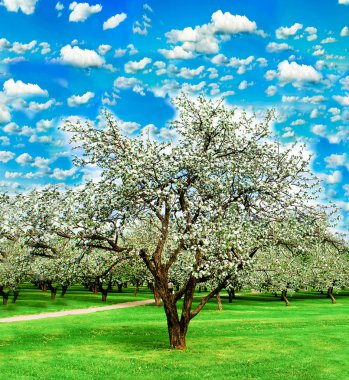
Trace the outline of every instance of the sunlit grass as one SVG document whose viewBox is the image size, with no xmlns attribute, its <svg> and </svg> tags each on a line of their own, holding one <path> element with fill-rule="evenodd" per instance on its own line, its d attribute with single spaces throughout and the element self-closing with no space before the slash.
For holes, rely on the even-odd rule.
<svg viewBox="0 0 349 380">
<path fill-rule="evenodd" d="M 337 305 L 333 305 L 325 297 L 317 293 L 290 296 L 291 307 L 287 307 L 273 295 L 254 295 L 242 294 L 230 305 L 223 296 L 223 311 L 219 312 L 214 301 L 207 305 L 197 318 L 192 321 L 187 338 L 188 349 L 183 352 L 169 350 L 165 319 L 163 309 L 152 306 L 146 306 L 95 313 L 91 315 L 69 316 L 60 318 L 0 325 L 0 378 L 7 379 L 229 379 L 349 379 L 347 360 L 349 353 L 349 294 L 337 296 Z"/>
</svg>

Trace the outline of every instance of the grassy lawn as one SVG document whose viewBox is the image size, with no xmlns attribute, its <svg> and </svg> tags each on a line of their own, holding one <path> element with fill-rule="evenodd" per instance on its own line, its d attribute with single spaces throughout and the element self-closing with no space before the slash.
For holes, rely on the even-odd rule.
<svg viewBox="0 0 349 380">
<path fill-rule="evenodd" d="M 123 288 L 122 293 L 117 293 L 113 291 L 108 294 L 107 302 L 101 302 L 101 293 L 96 295 L 79 285 L 75 285 L 69 288 L 64 298 L 60 298 L 60 291 L 57 292 L 57 296 L 55 300 L 50 300 L 50 291 L 43 292 L 30 284 L 25 284 L 21 286 L 19 297 L 16 303 L 12 303 L 12 297 L 10 297 L 7 307 L 2 305 L 2 299 L 0 296 L 0 318 L 17 315 L 32 314 L 72 309 L 85 308 L 99 306 L 104 306 L 118 303 L 153 298 L 152 292 L 143 286 L 135 298 L 133 294 L 134 287 Z"/>
<path fill-rule="evenodd" d="M 70 316 L 60 318 L 0 325 L 0 379 L 218 379 L 332 379 L 349 379 L 349 368 L 347 361 L 349 354 L 349 293 L 337 296 L 337 305 L 332 305 L 324 296 L 314 293 L 290 296 L 291 306 L 287 307 L 272 295 L 256 295 L 242 294 L 230 305 L 223 297 L 223 311 L 219 312 L 213 301 L 192 321 L 187 338 L 188 350 L 181 352 L 169 351 L 165 319 L 163 310 L 154 306 L 147 306 L 96 313 L 92 315 Z"/>
</svg>

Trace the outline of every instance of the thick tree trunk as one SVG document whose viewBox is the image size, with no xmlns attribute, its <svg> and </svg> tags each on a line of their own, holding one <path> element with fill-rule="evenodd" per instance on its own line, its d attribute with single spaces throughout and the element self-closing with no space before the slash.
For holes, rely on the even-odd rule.
<svg viewBox="0 0 349 380">
<path fill-rule="evenodd" d="M 68 289 L 68 285 L 63 285 L 62 288 L 61 297 L 64 297 Z"/>
<path fill-rule="evenodd" d="M 170 344 L 171 348 L 179 350 L 182 350 L 186 349 L 186 331 L 182 331 L 180 324 L 175 324 L 177 325 L 168 325 L 169 336 L 170 340 Z"/>
<path fill-rule="evenodd" d="M 101 289 L 102 295 L 102 302 L 106 302 L 107 301 L 108 289 Z"/>
<path fill-rule="evenodd" d="M 117 284 L 118 292 L 118 293 L 122 293 L 122 289 L 123 285 L 121 284 Z"/>
<path fill-rule="evenodd" d="M 162 302 L 162 300 L 158 289 L 156 285 L 155 287 L 153 284 L 153 290 L 154 298 L 156 306 L 161 306 Z"/>
<path fill-rule="evenodd" d="M 42 292 L 46 292 L 48 288 L 48 285 L 45 283 L 40 283 L 40 287 L 42 291 Z"/>
<path fill-rule="evenodd" d="M 333 287 L 329 287 L 331 288 L 328 288 L 327 294 L 327 298 L 330 298 L 332 302 L 332 304 L 336 304 L 336 300 L 333 295 L 332 293 L 333 291 Z"/>
<path fill-rule="evenodd" d="M 235 289 L 233 288 L 231 289 L 229 289 L 228 292 L 229 299 L 229 303 L 232 303 L 233 299 L 235 299 L 236 298 L 235 293 Z"/>
<path fill-rule="evenodd" d="M 93 294 L 98 294 L 98 285 L 95 283 L 91 285 L 91 287 Z"/>
<path fill-rule="evenodd" d="M 52 290 L 51 288 L 51 298 L 53 301 L 56 297 L 57 292 L 57 288 L 53 288 Z"/>
<path fill-rule="evenodd" d="M 289 306 L 289 302 L 286 296 L 287 294 L 287 290 L 283 290 L 281 296 L 281 300 L 285 302 L 286 306 Z"/>
<path fill-rule="evenodd" d="M 15 303 L 19 295 L 19 291 L 14 291 L 13 294 L 13 298 L 12 302 Z"/>
<path fill-rule="evenodd" d="M 3 305 L 7 305 L 8 303 L 9 294 L 7 293 L 3 293 Z"/>
<path fill-rule="evenodd" d="M 223 309 L 221 301 L 221 298 L 219 292 L 218 294 L 217 292 L 216 297 L 218 308 L 219 311 L 222 311 Z"/>
</svg>

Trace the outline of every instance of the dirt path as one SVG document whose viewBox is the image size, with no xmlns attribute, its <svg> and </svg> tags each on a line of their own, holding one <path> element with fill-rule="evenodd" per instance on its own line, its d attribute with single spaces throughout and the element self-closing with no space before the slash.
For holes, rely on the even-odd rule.
<svg viewBox="0 0 349 380">
<path fill-rule="evenodd" d="M 82 309 L 78 309 L 68 310 L 56 312 L 52 312 L 36 314 L 23 315 L 3 318 L 0 318 L 0 323 L 4 323 L 24 321 L 35 320 L 39 319 L 52 318 L 70 315 L 76 315 L 94 313 L 94 312 L 111 310 L 125 308 L 140 306 L 146 305 L 154 303 L 153 299 L 149 300 L 128 302 L 107 306 L 99 307 L 94 307 Z"/>
</svg>

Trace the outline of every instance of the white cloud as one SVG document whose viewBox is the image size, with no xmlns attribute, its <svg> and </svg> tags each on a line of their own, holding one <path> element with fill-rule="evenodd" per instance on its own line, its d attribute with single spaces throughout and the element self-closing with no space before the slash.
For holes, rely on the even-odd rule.
<svg viewBox="0 0 349 380">
<path fill-rule="evenodd" d="M 29 111 L 38 112 L 40 112 L 46 110 L 56 103 L 57 102 L 53 99 L 51 99 L 44 103 L 30 102 L 28 107 Z"/>
<path fill-rule="evenodd" d="M 55 8 L 57 11 L 62 11 L 64 9 L 64 5 L 62 3 L 58 2 L 57 1 Z"/>
<path fill-rule="evenodd" d="M 139 61 L 131 61 L 127 62 L 124 66 L 124 69 L 126 73 L 136 73 L 141 70 L 143 70 L 146 66 L 152 62 L 151 58 L 145 57 Z"/>
<path fill-rule="evenodd" d="M 200 92 L 205 87 L 206 83 L 207 82 L 203 81 L 199 83 L 194 85 L 192 84 L 184 83 L 182 86 L 182 91 L 193 94 L 194 93 Z"/>
<path fill-rule="evenodd" d="M 338 0 L 338 4 L 347 5 L 349 5 L 349 0 Z"/>
<path fill-rule="evenodd" d="M 85 49 L 81 49 L 77 46 L 72 47 L 71 45 L 67 45 L 62 47 L 60 53 L 62 57 L 58 60 L 64 64 L 85 68 L 90 67 L 101 67 L 105 63 L 105 59 L 99 55 L 93 50 Z"/>
<path fill-rule="evenodd" d="M 53 127 L 54 123 L 54 119 L 48 120 L 50 119 L 40 119 L 36 124 L 36 128 L 37 132 L 46 132 Z"/>
<path fill-rule="evenodd" d="M 25 14 L 29 15 L 34 13 L 36 5 L 37 1 L 39 0 L 2 0 L 1 5 L 5 6 L 6 9 L 11 12 L 17 12 L 20 10 Z"/>
<path fill-rule="evenodd" d="M 91 99 L 96 95 L 92 92 L 89 91 L 82 95 L 83 96 L 74 95 L 68 98 L 67 102 L 70 107 L 75 107 L 88 103 L 90 99 Z"/>
<path fill-rule="evenodd" d="M 120 13 L 122 14 L 117 14 L 111 17 L 106 21 L 103 24 L 103 30 L 112 29 L 116 28 L 120 23 L 124 21 L 127 17 L 126 13 Z"/>
<path fill-rule="evenodd" d="M 180 71 L 177 75 L 179 77 L 190 79 L 194 78 L 196 76 L 200 75 L 203 71 L 205 67 L 203 66 L 199 66 L 198 68 L 194 69 L 189 69 L 185 67 L 182 67 Z"/>
<path fill-rule="evenodd" d="M 256 23 L 254 21 L 250 21 L 246 16 L 237 15 L 233 15 L 229 12 L 223 13 L 220 9 L 219 11 L 214 12 L 211 17 L 214 33 L 232 34 L 245 33 L 252 33 L 256 31 L 257 27 Z"/>
<path fill-rule="evenodd" d="M 347 159 L 347 157 L 345 153 L 341 154 L 332 154 L 329 156 L 325 157 L 325 159 L 324 159 L 327 164 L 326 167 L 335 169 L 337 167 L 346 165 Z"/>
<path fill-rule="evenodd" d="M 322 174 L 321 176 L 325 181 L 326 183 L 331 184 L 337 184 L 341 182 L 342 180 L 342 175 L 340 171 L 337 170 L 332 173 L 333 174 L 325 175 L 327 174 Z"/>
<path fill-rule="evenodd" d="M 341 105 L 344 106 L 349 106 L 349 95 L 344 96 L 334 95 L 333 98 L 336 101 Z"/>
<path fill-rule="evenodd" d="M 20 132 L 21 130 L 21 128 L 14 122 L 10 122 L 10 123 L 6 125 L 3 127 L 3 131 L 10 134 L 16 134 Z"/>
<path fill-rule="evenodd" d="M 277 87 L 272 85 L 268 87 L 265 92 L 267 95 L 268 96 L 274 96 L 277 92 Z"/>
<path fill-rule="evenodd" d="M 287 39 L 288 37 L 296 35 L 299 30 L 303 28 L 303 25 L 299 23 L 296 23 L 290 27 L 281 27 L 276 30 L 276 37 L 279 39 Z"/>
<path fill-rule="evenodd" d="M 38 84 L 25 83 L 20 80 L 15 81 L 12 78 L 8 80 L 3 84 L 3 89 L 5 94 L 10 97 L 19 97 L 42 96 L 48 96 L 48 94 L 47 90 L 43 90 Z"/>
<path fill-rule="evenodd" d="M 276 52 L 276 53 L 290 50 L 294 50 L 292 49 L 294 48 L 286 43 L 281 43 L 271 42 L 267 45 L 266 50 L 269 52 Z"/>
<path fill-rule="evenodd" d="M 123 89 L 127 89 L 135 86 L 141 84 L 141 81 L 134 77 L 125 77 L 121 76 L 121 77 L 116 78 L 114 82 L 114 87 Z"/>
<path fill-rule="evenodd" d="M 103 44 L 99 45 L 98 49 L 98 53 L 102 55 L 104 55 L 109 52 L 112 48 L 112 46 L 107 44 Z"/>
<path fill-rule="evenodd" d="M 295 85 L 307 82 L 316 83 L 322 79 L 322 75 L 311 66 L 303 64 L 299 64 L 295 62 L 290 63 L 286 59 L 278 64 L 278 76 L 279 80 L 283 83 L 291 83 Z"/>
<path fill-rule="evenodd" d="M 242 80 L 244 81 L 241 81 L 238 87 L 239 90 L 244 90 L 248 88 L 249 87 L 254 85 L 254 82 L 247 82 L 246 80 Z"/>
<path fill-rule="evenodd" d="M 101 12 L 102 8 L 101 4 L 97 4 L 92 6 L 85 2 L 86 3 L 80 3 L 74 2 L 69 5 L 69 10 L 73 10 L 72 11 L 69 16 L 69 21 L 72 22 L 82 22 L 86 21 L 86 19 L 92 15 L 92 14 Z"/>
<path fill-rule="evenodd" d="M 38 41 L 34 40 L 30 42 L 25 44 L 24 43 L 16 42 L 13 43 L 11 48 L 8 50 L 14 52 L 17 54 L 25 54 L 26 52 L 31 50 L 36 46 L 37 42 Z"/>
<path fill-rule="evenodd" d="M 313 27 L 306 27 L 305 30 L 306 33 L 308 33 L 308 36 L 306 37 L 308 41 L 312 41 L 316 40 L 318 36 L 317 35 L 317 28 Z"/>
<path fill-rule="evenodd" d="M 328 37 L 326 38 L 322 40 L 321 39 L 321 43 L 325 44 L 330 43 L 332 43 L 336 42 L 336 39 L 332 37 Z"/>
<path fill-rule="evenodd" d="M 15 157 L 15 154 L 13 152 L 7 151 L 0 151 L 0 162 L 5 163 L 6 163 L 11 160 Z"/>
<path fill-rule="evenodd" d="M 321 124 L 317 124 L 312 127 L 312 132 L 315 134 L 319 136 L 324 137 L 326 133 L 326 126 Z"/>
<path fill-rule="evenodd" d="M 64 170 L 59 168 L 55 168 L 50 176 L 50 177 L 55 179 L 58 180 L 65 180 L 70 177 L 74 175 L 76 171 L 76 168 L 74 167 L 69 170 Z"/>
<path fill-rule="evenodd" d="M 157 51 L 161 54 L 166 58 L 169 59 L 190 59 L 194 57 L 193 53 L 190 51 L 186 51 L 180 46 L 175 46 L 172 50 L 160 49 Z"/>
<path fill-rule="evenodd" d="M 343 27 L 340 33 L 340 35 L 341 37 L 345 37 L 349 36 L 349 29 L 346 25 L 345 27 Z"/>
<path fill-rule="evenodd" d="M 24 166 L 25 165 L 29 164 L 33 162 L 33 158 L 30 154 L 26 153 L 24 153 L 17 157 L 15 161 L 19 164 Z"/>
</svg>

